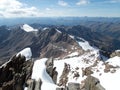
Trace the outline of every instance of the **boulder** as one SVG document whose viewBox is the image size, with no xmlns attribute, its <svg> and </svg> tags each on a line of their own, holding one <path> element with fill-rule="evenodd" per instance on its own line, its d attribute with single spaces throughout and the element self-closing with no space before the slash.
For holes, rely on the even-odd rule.
<svg viewBox="0 0 120 90">
<path fill-rule="evenodd" d="M 56 67 L 53 67 L 54 65 L 53 61 L 54 63 L 53 58 L 51 58 L 47 60 L 45 64 L 46 64 L 46 70 L 47 72 L 53 80 L 55 84 L 57 81 L 57 76 L 58 74 L 56 70 Z"/>
<path fill-rule="evenodd" d="M 41 88 L 42 82 L 40 78 L 39 80 L 35 82 L 35 89 L 33 90 L 41 90 Z"/>
<path fill-rule="evenodd" d="M 53 68 L 54 63 L 53 65 L 53 59 L 51 58 L 47 60 L 45 64 L 46 64 L 46 70 L 49 75 L 52 76 Z"/>
<path fill-rule="evenodd" d="M 105 90 L 105 89 L 102 85 L 101 87 L 100 81 L 96 78 L 92 76 L 88 76 L 85 80 L 84 89 L 87 90 Z"/>
<path fill-rule="evenodd" d="M 59 84 L 57 85 L 62 86 L 66 86 L 66 85 L 68 81 L 68 75 L 70 71 L 70 65 L 66 63 L 64 64 L 64 68 L 61 76 L 60 77 Z"/>
<path fill-rule="evenodd" d="M 35 81 L 36 80 L 32 79 L 28 81 L 28 89 L 26 90 L 34 90 L 35 86 Z"/>
<path fill-rule="evenodd" d="M 68 90 L 80 90 L 80 84 L 78 83 L 68 83 Z"/>
</svg>

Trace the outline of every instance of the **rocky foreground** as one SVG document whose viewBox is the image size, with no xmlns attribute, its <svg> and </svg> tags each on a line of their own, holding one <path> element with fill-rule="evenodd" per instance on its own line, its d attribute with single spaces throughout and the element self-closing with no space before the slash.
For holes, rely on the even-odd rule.
<svg viewBox="0 0 120 90">
<path fill-rule="evenodd" d="M 50 58 L 49 59 L 45 58 L 43 59 L 39 59 L 35 61 L 31 59 L 27 60 L 26 61 L 26 57 L 20 54 L 18 56 L 18 54 L 14 56 L 6 63 L 4 64 L 0 67 L 0 90 L 49 90 L 47 89 L 52 90 L 108 90 L 108 86 L 104 86 L 104 83 L 108 83 L 109 86 L 109 81 L 104 82 L 102 78 L 105 77 L 106 79 L 104 80 L 107 80 L 107 78 L 112 78 L 113 80 L 113 77 L 107 77 L 108 74 L 108 76 L 110 75 L 115 76 L 117 72 L 119 74 L 120 69 L 119 71 L 120 66 L 115 63 L 111 63 L 113 62 L 113 59 L 112 58 L 105 62 L 101 61 L 98 60 L 93 62 L 89 62 L 84 59 L 82 62 L 84 62 L 84 69 L 81 62 L 79 63 L 77 59 L 83 56 L 75 56 L 77 55 L 70 56 L 61 60 L 54 59 Z M 115 56 L 115 60 L 119 62 L 120 58 Z M 63 68 L 62 66 L 60 71 L 59 69 L 61 67 L 57 64 L 62 65 L 63 63 Z M 75 65 L 76 59 L 78 64 Z M 115 79 L 116 81 L 116 77 L 114 77 Z M 80 67 L 79 64 L 81 65 Z M 112 90 L 114 89 L 109 89 Z M 106 74 L 106 78 L 105 76 Z"/>
<path fill-rule="evenodd" d="M 36 80 L 31 78 L 33 63 L 33 61 L 31 60 L 26 61 L 24 56 L 19 55 L 18 57 L 14 56 L 4 65 L 0 67 L 0 90 L 24 90 L 24 87 L 27 87 L 27 90 L 41 90 L 41 86 L 43 81 L 39 78 L 36 82 Z M 80 84 L 78 83 L 68 83 L 68 86 L 66 87 L 61 88 L 57 86 L 56 85 L 56 90 L 67 90 L 65 89 L 74 90 L 89 90 L 87 89 L 92 90 L 105 90 L 102 88 L 103 89 L 98 89 L 101 88 L 100 83 L 99 85 L 100 81 L 96 78 L 91 76 L 88 76 L 85 81 L 85 85 L 83 89 L 80 89 Z M 48 74 L 52 79 L 55 85 L 57 78 L 57 73 L 58 75 L 57 70 L 56 72 L 54 67 L 53 69 L 53 62 L 50 58 L 50 60 L 46 61 L 46 70 Z M 67 68 L 66 69 L 66 64 L 63 71 L 63 73 L 65 73 Z M 64 78 L 66 76 L 63 76 L 63 80 Z"/>
</svg>

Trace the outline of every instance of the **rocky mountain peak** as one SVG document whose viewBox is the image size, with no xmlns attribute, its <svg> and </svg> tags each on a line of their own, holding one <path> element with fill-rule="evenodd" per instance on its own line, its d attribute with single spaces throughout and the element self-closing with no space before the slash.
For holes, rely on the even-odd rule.
<svg viewBox="0 0 120 90">
<path fill-rule="evenodd" d="M 51 58 L 50 57 L 56 58 L 60 57 L 64 57 L 69 54 L 75 51 L 75 49 L 79 51 L 81 55 L 83 52 L 83 51 L 81 47 L 80 47 L 76 41 L 67 34 L 65 33 L 61 33 L 63 32 L 56 30 L 58 29 L 52 28 L 50 29 L 43 32 L 44 34 L 45 32 L 44 36 L 45 34 L 44 43 L 46 43 L 42 46 L 45 46 L 40 53 L 40 57 L 42 58 L 43 57 Z"/>
</svg>

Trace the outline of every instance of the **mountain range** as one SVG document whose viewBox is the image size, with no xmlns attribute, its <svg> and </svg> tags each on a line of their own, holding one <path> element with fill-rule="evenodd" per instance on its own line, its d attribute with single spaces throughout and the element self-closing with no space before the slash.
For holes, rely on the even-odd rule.
<svg viewBox="0 0 120 90">
<path fill-rule="evenodd" d="M 3 90 L 115 90 L 119 89 L 120 59 L 120 46 L 119 48 L 120 43 L 119 38 L 116 37 L 119 31 L 119 27 L 113 32 L 110 30 L 106 31 L 106 28 L 111 26 L 105 24 L 105 28 L 101 30 L 104 26 L 99 24 L 89 24 L 85 25 L 85 24 L 69 26 L 63 25 L 42 25 L 38 23 L 32 24 L 21 24 L 10 26 L 0 26 L 0 64 L 1 62 L 0 71 L 0 89 Z M 97 27 L 101 29 L 97 31 Z M 105 31 L 107 33 L 101 33 Z M 113 35 L 109 33 L 114 33 Z"/>
</svg>

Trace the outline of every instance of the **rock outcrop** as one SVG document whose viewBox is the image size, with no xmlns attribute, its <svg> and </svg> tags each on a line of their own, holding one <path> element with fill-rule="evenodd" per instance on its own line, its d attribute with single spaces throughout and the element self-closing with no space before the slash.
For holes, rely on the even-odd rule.
<svg viewBox="0 0 120 90">
<path fill-rule="evenodd" d="M 13 56 L 10 60 L 0 67 L 0 90 L 21 90 L 25 89 L 22 87 L 26 85 L 26 81 L 31 77 L 33 62 L 31 60 L 27 61 L 26 62 L 26 58 L 23 56 L 19 55 L 17 56 Z"/>
<path fill-rule="evenodd" d="M 80 84 L 78 83 L 68 83 L 68 90 L 80 90 Z"/>
<path fill-rule="evenodd" d="M 92 76 L 89 76 L 85 79 L 84 84 L 84 85 L 81 90 L 105 90 L 105 89 L 102 85 L 101 87 L 100 81 L 96 78 Z"/>
<path fill-rule="evenodd" d="M 119 56 L 120 58 L 120 50 L 117 50 L 110 55 L 111 58 L 117 56 Z"/>
<path fill-rule="evenodd" d="M 70 71 L 70 65 L 66 63 L 64 64 L 64 68 L 61 76 L 58 84 L 60 86 L 66 86 L 66 85 L 68 81 L 68 75 Z"/>
<path fill-rule="evenodd" d="M 53 59 L 51 58 L 47 60 L 46 63 L 46 70 L 47 72 L 51 77 L 55 84 L 56 84 L 57 80 L 58 71 L 57 73 L 56 69 L 57 68 L 52 66 L 54 66 Z"/>
<path fill-rule="evenodd" d="M 40 78 L 38 81 L 37 81 L 33 79 L 29 80 L 29 81 L 27 90 L 41 90 L 41 88 L 42 82 Z"/>
</svg>

